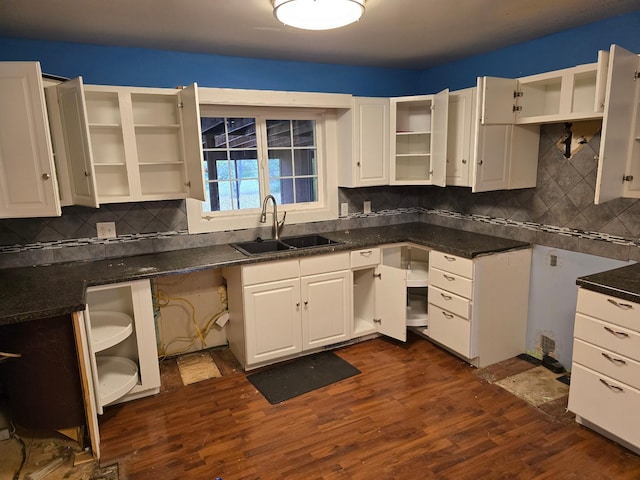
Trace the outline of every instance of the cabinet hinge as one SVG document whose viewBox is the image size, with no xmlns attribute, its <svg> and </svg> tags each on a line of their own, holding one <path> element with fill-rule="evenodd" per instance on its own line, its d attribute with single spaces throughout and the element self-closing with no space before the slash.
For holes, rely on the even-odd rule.
<svg viewBox="0 0 640 480">
<path fill-rule="evenodd" d="M 513 112 L 517 112 L 522 111 L 522 106 L 513 105 Z"/>
<path fill-rule="evenodd" d="M 513 96 L 514 98 L 523 97 L 523 91 L 517 91 L 517 90 L 513 92 Z"/>
<path fill-rule="evenodd" d="M 178 104 L 177 102 L 177 108 L 183 108 L 184 106 L 183 102 L 179 102 Z"/>
<path fill-rule="evenodd" d="M 636 80 L 640 79 L 640 73 L 637 69 L 634 73 L 634 80 Z"/>
<path fill-rule="evenodd" d="M 623 175 L 623 182 L 629 182 L 633 181 L 634 177 L 633 175 Z"/>
<path fill-rule="evenodd" d="M 185 182 L 184 185 L 185 186 L 190 188 L 191 186 L 191 181 L 189 180 Z"/>
</svg>

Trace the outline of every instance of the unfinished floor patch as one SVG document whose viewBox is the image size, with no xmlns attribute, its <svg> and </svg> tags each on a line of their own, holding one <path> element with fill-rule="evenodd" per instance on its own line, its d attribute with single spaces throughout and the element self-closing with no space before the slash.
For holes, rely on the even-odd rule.
<svg viewBox="0 0 640 480">
<path fill-rule="evenodd" d="M 177 363 L 181 378 L 184 385 L 188 385 L 212 378 L 220 377 L 222 376 L 220 371 L 209 353 L 196 353 L 182 356 L 177 359 Z"/>
<path fill-rule="evenodd" d="M 569 387 L 557 380 L 558 375 L 544 367 L 538 366 L 521 373 L 507 377 L 494 383 L 535 406 L 539 406 L 550 401 L 555 400 L 568 394 Z"/>
</svg>

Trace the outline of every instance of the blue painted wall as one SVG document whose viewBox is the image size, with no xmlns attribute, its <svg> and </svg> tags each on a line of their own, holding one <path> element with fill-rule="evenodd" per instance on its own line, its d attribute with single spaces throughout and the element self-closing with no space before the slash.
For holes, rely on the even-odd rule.
<svg viewBox="0 0 640 480">
<path fill-rule="evenodd" d="M 494 76 L 514 78 L 570 67 L 581 64 L 597 62 L 597 50 L 609 50 L 612 44 L 617 44 L 633 52 L 640 53 L 640 10 L 628 14 L 610 18 L 594 23 L 480 55 L 474 56 L 422 71 L 421 85 L 423 93 L 433 93 L 446 88 L 453 90 L 475 86 L 477 76 Z"/>
<path fill-rule="evenodd" d="M 410 95 L 420 93 L 420 70 L 361 67 L 303 62 L 282 61 L 146 49 L 101 46 L 85 44 L 4 38 L 0 37 L 0 61 L 40 61 L 43 72 L 70 78 L 82 75 L 86 84 L 163 87 L 173 87 L 197 82 L 202 87 L 212 87 L 340 93 L 348 93 L 361 96 L 381 96 Z"/>
<path fill-rule="evenodd" d="M 640 10 L 634 12 L 484 54 L 424 70 L 380 68 L 269 60 L 149 49 L 114 47 L 0 37 L 0 60 L 40 60 L 44 72 L 67 77 L 83 76 L 85 83 L 140 86 L 171 87 L 197 82 L 200 86 L 217 87 L 343 93 L 365 96 L 395 96 L 437 92 L 445 87 L 453 90 L 475 85 L 476 77 L 484 75 L 516 77 L 548 71 L 597 61 L 597 50 L 608 49 L 613 42 L 635 52 L 640 52 Z"/>
</svg>

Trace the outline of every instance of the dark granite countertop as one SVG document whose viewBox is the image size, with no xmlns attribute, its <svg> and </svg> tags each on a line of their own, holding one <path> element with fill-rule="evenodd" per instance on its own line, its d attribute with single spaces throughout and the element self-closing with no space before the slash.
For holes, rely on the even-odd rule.
<svg viewBox="0 0 640 480">
<path fill-rule="evenodd" d="M 634 264 L 578 278 L 576 282 L 578 286 L 607 295 L 634 302 L 640 303 L 640 263 Z"/>
<path fill-rule="evenodd" d="M 0 325 L 69 314 L 85 309 L 87 286 L 120 282 L 229 266 L 342 251 L 407 241 L 466 258 L 530 246 L 525 242 L 420 223 L 410 223 L 401 225 L 355 229 L 322 233 L 327 237 L 342 242 L 341 244 L 248 257 L 227 244 L 151 254 L 94 261 L 75 262 L 0 270 Z"/>
</svg>

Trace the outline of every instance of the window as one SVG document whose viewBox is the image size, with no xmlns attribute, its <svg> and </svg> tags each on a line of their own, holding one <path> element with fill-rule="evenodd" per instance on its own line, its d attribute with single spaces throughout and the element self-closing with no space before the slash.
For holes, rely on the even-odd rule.
<svg viewBox="0 0 640 480">
<path fill-rule="evenodd" d="M 210 212 L 259 208 L 265 195 L 272 194 L 280 205 L 317 202 L 318 198 L 318 180 L 315 120 L 277 120 L 249 118 L 201 117 L 201 128 L 203 140 L 204 170 L 206 189 L 206 200 L 202 208 L 204 212 Z M 264 179 L 260 176 L 260 165 L 264 160 L 264 148 L 258 148 L 258 138 L 266 138 L 267 173 Z"/>
<path fill-rule="evenodd" d="M 330 162 L 335 162 L 335 154 L 330 160 L 326 153 L 327 148 L 326 123 L 334 114 L 312 108 L 278 108 L 201 105 L 201 127 L 204 163 L 203 167 L 206 197 L 204 202 L 188 201 L 189 231 L 196 232 L 226 230 L 259 226 L 259 214 L 263 199 L 270 194 L 276 198 L 279 211 L 287 211 L 287 224 L 337 218 L 337 200 L 329 199 L 329 185 L 335 186 L 335 166 L 329 167 Z"/>
</svg>

